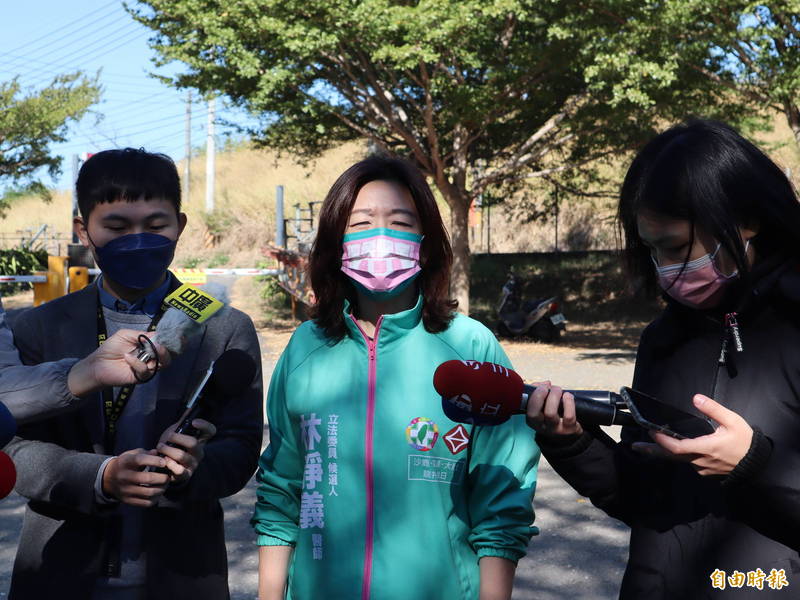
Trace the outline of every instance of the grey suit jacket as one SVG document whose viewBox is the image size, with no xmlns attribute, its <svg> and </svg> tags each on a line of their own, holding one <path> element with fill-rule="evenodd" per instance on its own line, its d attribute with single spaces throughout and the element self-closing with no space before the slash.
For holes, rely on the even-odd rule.
<svg viewBox="0 0 800 600">
<path fill-rule="evenodd" d="M 34 366 L 24 366 L 14 345 L 12 333 L 7 323 L 7 316 L 0 302 L 0 401 L 7 407 L 18 423 L 49 417 L 77 406 L 82 400 L 70 393 L 67 383 L 68 373 L 78 359 L 69 358 Z"/>
<path fill-rule="evenodd" d="M 163 430 L 176 421 L 189 391 L 194 388 L 212 361 L 228 348 L 239 348 L 249 353 L 259 366 L 255 377 L 241 396 L 228 398 L 215 421 L 217 435 L 206 444 L 204 459 L 186 486 L 168 490 L 159 505 L 146 511 L 144 535 L 147 555 L 148 598 L 175 600 L 184 598 L 215 600 L 228 597 L 227 568 L 222 511 L 218 499 L 236 493 L 246 484 L 257 466 L 263 430 L 263 398 L 260 354 L 253 324 L 245 314 L 232 308 L 208 321 L 187 349 L 160 375 L 157 407 L 146 433 L 154 448 Z M 107 548 L 108 508 L 95 501 L 94 482 L 99 468 L 107 456 L 103 454 L 103 420 L 100 394 L 76 411 L 20 428 L 19 434 L 6 449 L 18 468 L 17 492 L 29 499 L 12 578 L 11 599 L 89 598 L 97 576 L 104 567 Z M 97 347 L 97 290 L 94 285 L 21 314 L 14 326 L 15 341 L 24 362 L 31 365 L 68 356 L 85 357 Z"/>
</svg>

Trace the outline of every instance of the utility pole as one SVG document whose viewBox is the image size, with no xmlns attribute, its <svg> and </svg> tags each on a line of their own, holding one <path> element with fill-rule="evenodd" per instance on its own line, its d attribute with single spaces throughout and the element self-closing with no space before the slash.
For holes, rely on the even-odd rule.
<svg viewBox="0 0 800 600">
<path fill-rule="evenodd" d="M 184 177 L 183 187 L 184 195 L 183 202 L 188 204 L 190 197 L 191 154 L 191 124 L 192 102 L 192 93 L 190 89 L 187 94 L 185 117 L 185 154 Z"/>
<path fill-rule="evenodd" d="M 286 230 L 284 214 L 284 186 L 279 184 L 276 188 L 276 204 L 275 208 L 276 220 L 276 238 L 275 242 L 277 247 L 286 248 L 287 244 L 286 235 Z"/>
<path fill-rule="evenodd" d="M 205 209 L 207 213 L 213 212 L 215 207 L 214 195 L 215 189 L 215 145 L 214 132 L 215 110 L 215 99 L 211 98 L 208 102 L 207 139 L 206 154 L 206 188 Z"/>
</svg>

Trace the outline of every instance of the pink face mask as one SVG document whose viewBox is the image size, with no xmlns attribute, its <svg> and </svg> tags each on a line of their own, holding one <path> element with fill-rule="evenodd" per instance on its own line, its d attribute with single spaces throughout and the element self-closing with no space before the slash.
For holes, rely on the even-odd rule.
<svg viewBox="0 0 800 600">
<path fill-rule="evenodd" d="M 342 262 L 341 270 L 347 275 L 365 292 L 379 299 L 390 298 L 405 289 L 420 271 L 419 257 L 422 235 L 385 228 L 374 228 L 344 235 Z"/>
<path fill-rule="evenodd" d="M 651 255 L 656 268 L 659 284 L 665 292 L 677 301 L 692 308 L 702 309 L 714 307 L 720 302 L 725 293 L 728 284 L 738 276 L 738 270 L 729 275 L 721 274 L 715 264 L 714 259 L 722 245 L 718 243 L 714 252 L 689 262 L 660 267 Z M 745 246 L 745 252 L 749 244 L 749 239 Z"/>
</svg>

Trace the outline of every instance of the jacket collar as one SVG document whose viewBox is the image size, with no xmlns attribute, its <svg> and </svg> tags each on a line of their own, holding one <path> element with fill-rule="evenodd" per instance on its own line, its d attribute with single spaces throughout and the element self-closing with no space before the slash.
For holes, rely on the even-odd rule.
<svg viewBox="0 0 800 600">
<path fill-rule="evenodd" d="M 378 339 L 378 343 L 382 346 L 393 342 L 403 337 L 419 325 L 422 316 L 423 296 L 419 294 L 415 305 L 411 308 L 397 313 L 384 315 L 381 318 Z M 345 300 L 343 311 L 345 323 L 348 329 L 348 336 L 356 340 L 366 341 L 363 332 L 352 316 L 352 307 L 348 300 Z"/>
<path fill-rule="evenodd" d="M 113 296 L 103 288 L 102 280 L 103 276 L 101 275 L 97 278 L 95 284 L 97 288 L 100 302 L 102 306 L 116 312 L 132 314 L 145 314 L 152 318 L 157 314 L 167 294 L 173 290 L 173 275 L 168 271 L 163 283 L 155 289 L 135 302 L 131 303 Z"/>
</svg>

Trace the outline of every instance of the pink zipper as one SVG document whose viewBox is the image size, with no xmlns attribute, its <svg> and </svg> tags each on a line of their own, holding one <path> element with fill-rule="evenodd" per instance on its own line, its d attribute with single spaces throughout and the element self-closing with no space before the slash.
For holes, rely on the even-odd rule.
<svg viewBox="0 0 800 600">
<path fill-rule="evenodd" d="M 368 398 L 365 435 L 365 461 L 366 503 L 366 520 L 365 553 L 362 583 L 362 600 L 369 600 L 371 583 L 374 537 L 374 499 L 373 456 L 374 420 L 377 366 L 377 343 L 383 316 L 379 317 L 376 326 L 373 339 L 369 338 L 354 317 L 350 315 L 364 338 L 367 345 L 369 362 L 368 371 Z"/>
</svg>

